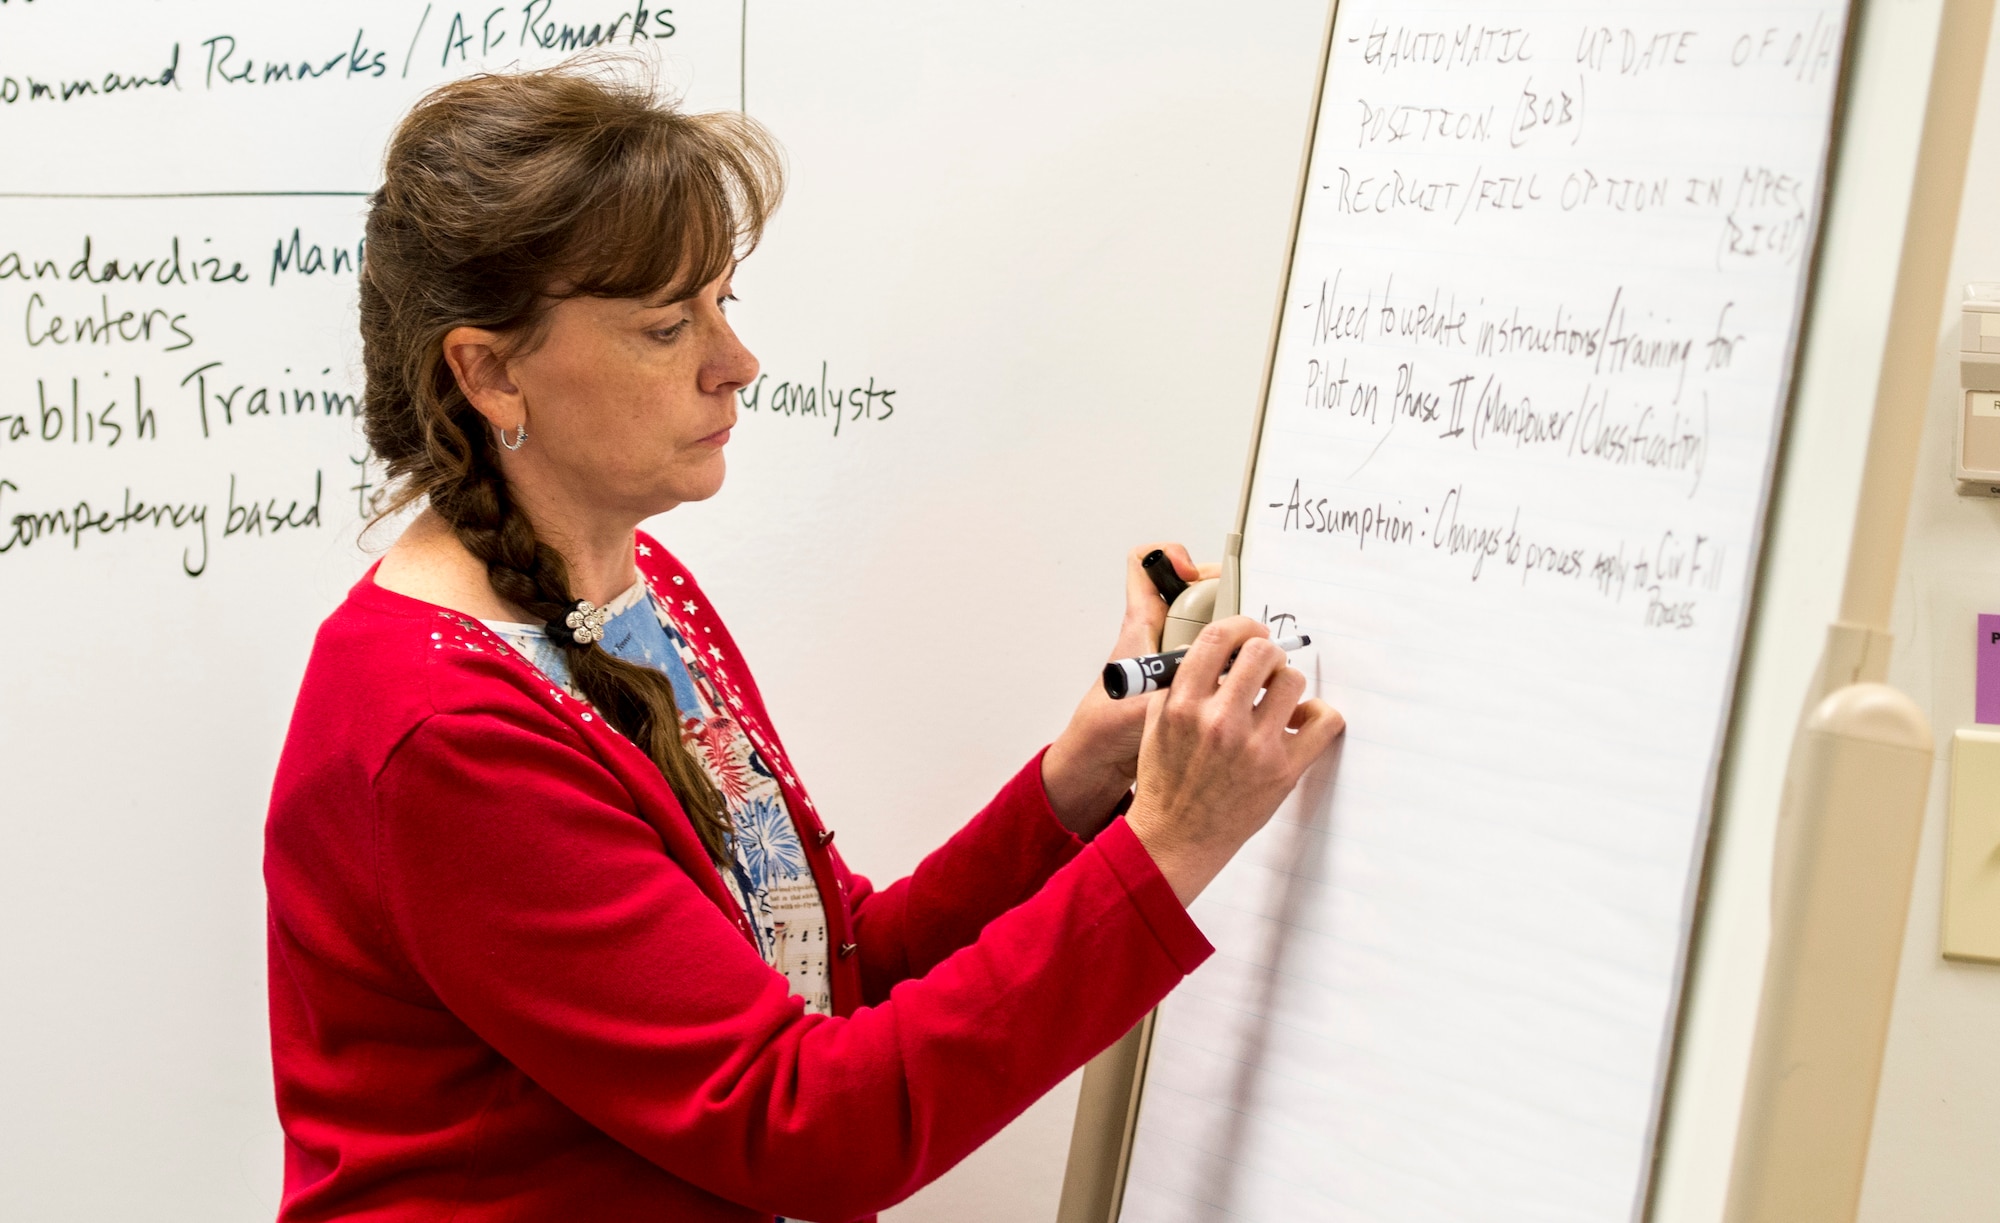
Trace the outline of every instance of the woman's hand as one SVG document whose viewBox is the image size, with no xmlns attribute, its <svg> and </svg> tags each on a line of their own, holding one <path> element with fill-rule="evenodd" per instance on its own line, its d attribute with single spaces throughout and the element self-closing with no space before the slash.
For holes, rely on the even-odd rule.
<svg viewBox="0 0 2000 1223">
<path fill-rule="evenodd" d="M 1149 711 L 1138 768 L 1137 793 L 1126 819 L 1184 905 L 1190 903 L 1250 836 L 1261 829 L 1304 772 L 1344 730 L 1344 718 L 1321 700 L 1301 700 L 1308 683 L 1259 623 L 1239 615 L 1207 626 L 1184 658 L 1171 687 L 1159 694 Z"/>
<path fill-rule="evenodd" d="M 1064 731 L 1044 756 L 1042 771 L 1043 786 L 1059 819 L 1078 836 L 1091 836 L 1109 822 L 1113 811 L 1133 784 L 1148 710 L 1159 694 L 1113 702 L 1104 692 L 1101 683 L 1093 683 Z M 1218 566 L 1196 566 L 1180 544 L 1146 544 L 1128 554 L 1125 612 L 1118 636 L 1108 661 L 1157 652 L 1168 608 L 1140 563 L 1155 547 L 1165 552 L 1182 579 L 1191 582 L 1217 575 Z"/>
</svg>

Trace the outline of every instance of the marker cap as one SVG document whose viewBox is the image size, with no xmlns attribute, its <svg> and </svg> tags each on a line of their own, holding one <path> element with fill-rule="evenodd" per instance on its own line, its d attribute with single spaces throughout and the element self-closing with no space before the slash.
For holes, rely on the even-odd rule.
<svg viewBox="0 0 2000 1223">
<path fill-rule="evenodd" d="M 1131 694 L 1146 691 L 1146 679 L 1137 659 L 1124 659 L 1107 664 L 1103 673 L 1103 682 L 1106 693 L 1113 699 L 1123 699 Z"/>
</svg>

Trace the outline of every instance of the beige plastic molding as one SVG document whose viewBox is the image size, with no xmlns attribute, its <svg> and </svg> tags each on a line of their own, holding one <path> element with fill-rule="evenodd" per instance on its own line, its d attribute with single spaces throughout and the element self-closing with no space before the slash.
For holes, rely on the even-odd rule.
<svg viewBox="0 0 2000 1223">
<path fill-rule="evenodd" d="M 1772 935 L 1725 1216 L 1726 1223 L 1852 1223 L 1858 1206 L 1931 769 L 1934 742 L 1926 716 L 1909 697 L 1883 684 L 1859 683 L 1836 690 L 1812 711 L 1795 742 L 1779 825 L 1772 898 Z"/>
</svg>

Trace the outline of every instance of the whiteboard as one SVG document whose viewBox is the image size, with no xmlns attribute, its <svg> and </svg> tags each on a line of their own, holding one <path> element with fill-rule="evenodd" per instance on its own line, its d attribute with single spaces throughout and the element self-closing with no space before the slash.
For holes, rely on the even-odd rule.
<svg viewBox="0 0 2000 1223">
<path fill-rule="evenodd" d="M 791 187 L 764 245 L 740 273 L 734 319 L 767 373 L 757 411 L 744 410 L 722 495 L 648 524 L 698 572 L 745 648 L 802 773 L 858 870 L 894 879 L 957 826 L 1061 724 L 1101 664 L 1121 606 L 1124 550 L 1145 539 L 1178 538 L 1210 556 L 1234 509 L 1313 84 L 1323 0 L 1276 0 L 1224 16 L 1193 0 L 1032 0 L 1000 10 L 889 0 L 522 1 L 366 0 L 337 8 L 227 0 L 15 0 L 0 6 L 0 487 L 0 743 L 0 1218 L 270 1219 L 280 1159 L 266 1048 L 261 829 L 269 781 L 313 631 L 393 530 L 356 546 L 367 458 L 342 397 L 358 390 L 351 257 L 389 124 L 423 88 L 466 70 L 550 60 L 591 29 L 613 29 L 701 107 L 747 105 L 787 148 Z M 1070 1128 L 1070 1087 L 893 1217 L 999 1223 L 1053 1216 Z M 127 493 L 146 506 L 204 507 L 206 527 L 143 514 L 101 530 L 15 542 L 16 514 L 128 508 Z M 1006 678 L 940 712 L 931 681 L 936 658 L 1020 642 Z M 147 338 L 29 344 L 30 297 L 38 325 L 164 310 Z M 95 269 L 181 255 L 186 284 L 68 279 L 88 235 Z M 895 390 L 891 411 L 858 421 L 819 412 L 821 383 Z M 57 267 L 40 282 L 6 274 L 15 254 Z M 1106 483 L 1106 454 L 1144 476 Z M 641 7 L 656 38 L 628 39 Z"/>
<path fill-rule="evenodd" d="M 1350 720 L 1345 744 L 1196 904 L 1218 952 L 1159 1012 L 1123 1204 L 1127 1223 L 1203 1219 L 1612 1221 L 1642 1214 L 1714 784 L 1813 256 L 1848 21 L 1845 4 L 1396 5 L 1347 0 L 1336 14 L 1243 521 L 1242 610 L 1314 635 L 1315 652 L 1297 659 Z"/>
</svg>

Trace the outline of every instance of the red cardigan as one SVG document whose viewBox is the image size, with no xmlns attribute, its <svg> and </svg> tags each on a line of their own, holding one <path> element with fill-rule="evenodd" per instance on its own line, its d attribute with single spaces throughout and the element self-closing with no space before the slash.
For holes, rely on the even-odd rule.
<svg viewBox="0 0 2000 1223">
<path fill-rule="evenodd" d="M 773 1214 L 832 1223 L 866 1217 L 932 1181 L 1134 1023 L 1212 950 L 1122 820 L 1083 845 L 1053 818 L 1032 761 L 970 823 L 905 879 L 877 893 L 841 861 L 778 741 L 734 642 L 686 571 L 643 535 L 638 563 L 696 640 L 734 711 L 776 768 L 820 886 L 829 924 L 833 1016 L 810 1015 L 755 950 L 747 925 L 658 770 L 632 744 L 550 683 L 477 621 L 362 580 L 319 631 L 276 776 L 266 842 L 273 1064 L 286 1153 L 282 1220 L 768 1220 Z"/>
</svg>

